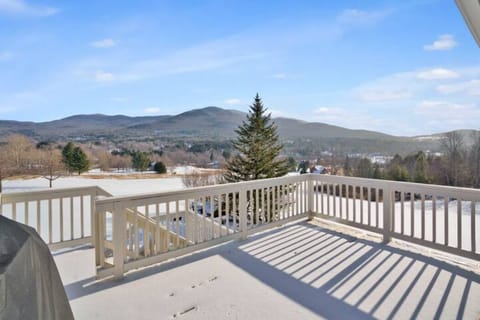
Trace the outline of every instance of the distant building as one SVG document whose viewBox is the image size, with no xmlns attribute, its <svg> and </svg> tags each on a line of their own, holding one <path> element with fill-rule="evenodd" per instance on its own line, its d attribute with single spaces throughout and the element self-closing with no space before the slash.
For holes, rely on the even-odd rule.
<svg viewBox="0 0 480 320">
<path fill-rule="evenodd" d="M 320 165 L 315 165 L 313 168 L 312 166 L 311 173 L 316 174 L 327 174 L 328 172 L 326 168 Z"/>
</svg>

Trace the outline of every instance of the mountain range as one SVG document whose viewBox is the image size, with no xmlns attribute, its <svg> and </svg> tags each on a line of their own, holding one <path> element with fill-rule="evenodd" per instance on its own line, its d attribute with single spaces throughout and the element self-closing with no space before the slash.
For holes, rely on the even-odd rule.
<svg viewBox="0 0 480 320">
<path fill-rule="evenodd" d="M 176 115 L 147 116 L 133 117 L 122 115 L 106 115 L 100 114 L 76 115 L 61 119 L 47 122 L 27 122 L 4 120 L 0 120 L 0 135 L 4 136 L 14 133 L 24 134 L 37 140 L 94 140 L 99 138 L 117 140 L 124 138 L 167 138 L 217 140 L 227 140 L 235 137 L 235 130 L 246 118 L 246 113 L 235 110 L 229 110 L 216 107 L 208 107 L 189 111 Z M 319 141 L 331 147 L 340 143 L 351 145 L 353 149 L 355 145 L 382 145 L 384 149 L 387 144 L 393 144 L 393 148 L 420 149 L 435 148 L 443 134 L 439 133 L 420 137 L 400 137 L 373 131 L 348 129 L 323 123 L 311 122 L 288 118 L 274 118 L 279 134 L 283 141 L 297 142 L 302 141 L 312 142 Z M 463 135 L 468 135 L 466 130 Z"/>
</svg>

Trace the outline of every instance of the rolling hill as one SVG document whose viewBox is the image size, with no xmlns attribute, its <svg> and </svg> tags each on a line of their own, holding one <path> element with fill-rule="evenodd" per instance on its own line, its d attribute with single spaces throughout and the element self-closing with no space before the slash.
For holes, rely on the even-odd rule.
<svg viewBox="0 0 480 320">
<path fill-rule="evenodd" d="M 216 107 L 207 107 L 189 111 L 176 115 L 170 115 L 139 117 L 131 117 L 123 115 L 105 115 L 101 114 L 75 115 L 62 119 L 40 123 L 0 120 L 0 135 L 4 136 L 14 133 L 24 134 L 37 140 L 95 140 L 100 138 L 120 140 L 124 138 L 134 139 L 151 138 L 167 138 L 217 140 L 228 140 L 235 136 L 234 130 L 246 118 L 246 113 L 235 110 L 229 110 Z M 378 149 L 387 152 L 407 152 L 411 150 L 428 149 L 435 149 L 442 134 L 418 137 L 399 137 L 373 131 L 363 130 L 354 130 L 322 123 L 310 122 L 287 118 L 275 118 L 274 120 L 278 127 L 278 131 L 282 139 L 296 145 L 301 144 L 315 146 L 320 144 L 327 148 L 346 148 L 345 152 L 374 152 Z"/>
</svg>

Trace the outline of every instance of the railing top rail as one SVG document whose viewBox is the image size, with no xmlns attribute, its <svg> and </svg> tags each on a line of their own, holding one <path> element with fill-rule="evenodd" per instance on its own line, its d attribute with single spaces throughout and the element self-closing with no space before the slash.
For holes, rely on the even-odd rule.
<svg viewBox="0 0 480 320">
<path fill-rule="evenodd" d="M 150 193 L 122 196 L 115 196 L 104 199 L 96 200 L 97 207 L 106 207 L 111 206 L 115 203 L 130 202 L 128 203 L 146 201 L 161 198 L 168 198 L 181 197 L 184 199 L 190 197 L 195 197 L 207 194 L 229 193 L 256 188 L 263 188 L 297 182 L 306 181 L 306 175 L 290 176 L 283 177 L 241 182 L 217 185 L 200 187 L 157 193 Z"/>
<path fill-rule="evenodd" d="M 56 196 L 78 194 L 91 194 L 107 196 L 111 196 L 111 194 L 101 188 L 97 186 L 85 186 L 83 187 L 64 188 L 48 189 L 7 193 L 1 193 L 1 202 L 5 204 L 14 201 L 18 201 L 23 199 L 27 199 L 32 200 L 43 198 L 51 198 L 52 196 Z"/>
<path fill-rule="evenodd" d="M 313 174 L 309 174 L 311 179 L 333 183 L 340 183 L 366 187 L 387 188 L 394 190 L 406 192 L 422 193 L 436 195 L 448 195 L 454 197 L 471 198 L 480 200 L 480 189 L 446 186 L 438 185 L 396 181 L 353 177 L 335 176 Z"/>
</svg>

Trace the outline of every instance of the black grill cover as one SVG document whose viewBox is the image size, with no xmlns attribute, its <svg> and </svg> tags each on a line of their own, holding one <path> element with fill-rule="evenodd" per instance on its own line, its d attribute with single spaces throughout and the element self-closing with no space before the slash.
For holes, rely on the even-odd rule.
<svg viewBox="0 0 480 320">
<path fill-rule="evenodd" d="M 16 222 L 0 215 L 0 320 L 7 319 L 73 319 L 73 315 L 61 280 L 53 258 L 48 247 L 33 228 Z"/>
</svg>

